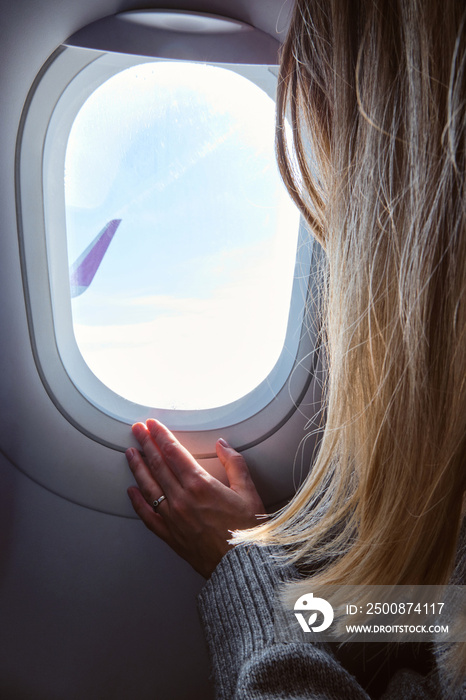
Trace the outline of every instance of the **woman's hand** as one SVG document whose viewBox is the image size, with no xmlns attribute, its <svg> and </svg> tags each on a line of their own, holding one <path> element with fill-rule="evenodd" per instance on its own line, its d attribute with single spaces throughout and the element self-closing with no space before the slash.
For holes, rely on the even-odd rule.
<svg viewBox="0 0 466 700">
<path fill-rule="evenodd" d="M 231 546 L 227 543 L 232 530 L 249 528 L 258 524 L 257 515 L 264 513 L 264 507 L 251 479 L 245 460 L 221 438 L 216 445 L 217 454 L 226 471 L 230 486 L 226 486 L 208 473 L 176 439 L 166 427 L 156 420 L 150 419 L 145 424 L 139 422 L 132 427 L 133 433 L 141 445 L 144 457 L 134 448 L 127 449 L 126 456 L 139 488 L 132 487 L 127 490 L 134 509 L 148 529 L 161 538 L 201 574 L 208 578 Z M 153 504 L 162 494 L 166 497 L 154 511 Z"/>
</svg>

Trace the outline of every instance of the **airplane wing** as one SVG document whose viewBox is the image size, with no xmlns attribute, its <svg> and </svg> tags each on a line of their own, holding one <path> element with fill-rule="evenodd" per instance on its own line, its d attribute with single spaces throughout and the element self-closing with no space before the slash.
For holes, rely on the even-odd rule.
<svg viewBox="0 0 466 700">
<path fill-rule="evenodd" d="M 107 223 L 97 236 L 72 265 L 69 270 L 71 297 L 75 297 L 81 295 L 90 285 L 98 269 L 112 239 L 122 219 L 114 219 Z"/>
</svg>

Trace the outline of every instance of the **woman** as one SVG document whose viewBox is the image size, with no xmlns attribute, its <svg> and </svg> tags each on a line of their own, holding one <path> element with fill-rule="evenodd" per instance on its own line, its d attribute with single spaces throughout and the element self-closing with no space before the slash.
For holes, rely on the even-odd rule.
<svg viewBox="0 0 466 700">
<path fill-rule="evenodd" d="M 465 656 L 462 644 L 405 659 L 390 659 L 377 686 L 352 653 L 310 644 L 274 644 L 271 599 L 285 579 L 301 578 L 286 585 L 290 594 L 322 584 L 444 584 L 452 580 L 466 584 L 464 560 L 459 543 L 464 511 L 466 438 L 466 17 L 463 3 L 452 0 L 297 0 L 282 57 L 278 99 L 277 154 L 284 182 L 326 252 L 324 338 L 330 373 L 326 393 L 326 424 L 317 460 L 305 484 L 287 507 L 253 529 L 264 509 L 241 456 L 220 439 L 216 451 L 226 470 L 230 489 L 211 478 L 161 424 L 152 421 L 132 427 L 146 457 L 131 449 L 126 455 L 139 487 L 128 490 L 134 508 L 146 525 L 209 579 L 200 598 L 200 608 L 212 657 L 219 698 L 313 697 L 332 698 L 386 698 L 464 698 Z M 284 120 L 288 109 L 293 129 L 293 156 L 285 139 Z M 279 545 L 286 562 L 279 564 L 265 545 Z M 234 545 L 253 542 L 261 547 L 233 546 L 227 541 L 235 529 Z M 308 153 L 315 159 L 311 170 Z"/>
</svg>

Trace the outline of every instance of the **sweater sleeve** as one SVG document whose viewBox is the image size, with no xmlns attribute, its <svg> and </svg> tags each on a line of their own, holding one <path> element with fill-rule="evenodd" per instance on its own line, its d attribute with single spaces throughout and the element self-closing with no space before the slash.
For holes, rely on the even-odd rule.
<svg viewBox="0 0 466 700">
<path fill-rule="evenodd" d="M 199 610 L 212 662 L 213 677 L 218 700 L 276 700 L 280 699 L 347 700 L 369 700 L 369 697 L 357 681 L 336 659 L 329 645 L 318 645 L 310 643 L 283 643 L 274 641 L 273 603 L 275 588 L 293 576 L 293 570 L 277 562 L 270 547 L 239 546 L 228 551 L 199 596 Z M 438 696 L 427 679 L 411 671 L 402 671 L 395 676 L 383 696 L 383 700 L 436 700 Z"/>
</svg>

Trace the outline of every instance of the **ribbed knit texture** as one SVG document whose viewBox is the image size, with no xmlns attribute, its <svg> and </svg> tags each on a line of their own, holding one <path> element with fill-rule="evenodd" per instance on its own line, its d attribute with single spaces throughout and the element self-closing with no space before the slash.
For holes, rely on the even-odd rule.
<svg viewBox="0 0 466 700">
<path fill-rule="evenodd" d="M 308 643 L 274 643 L 273 609 L 274 595 L 280 584 L 296 575 L 293 569 L 283 565 L 274 557 L 272 548 L 255 546 L 238 546 L 229 551 L 222 560 L 199 596 L 199 609 L 212 661 L 213 678 L 218 700 L 276 700 L 280 699 L 345 700 L 368 700 L 369 696 L 350 673 L 335 658 L 331 645 L 316 645 Z M 449 697 L 446 687 L 440 687 L 439 674 L 426 678 L 411 670 L 403 669 L 395 673 L 380 700 L 445 700 Z"/>
</svg>

